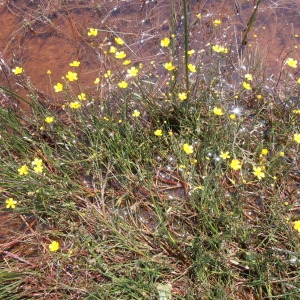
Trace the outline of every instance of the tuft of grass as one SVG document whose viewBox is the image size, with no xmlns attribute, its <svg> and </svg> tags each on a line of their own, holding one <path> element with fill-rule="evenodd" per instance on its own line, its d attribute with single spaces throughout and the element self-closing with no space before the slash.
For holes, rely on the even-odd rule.
<svg viewBox="0 0 300 300">
<path fill-rule="evenodd" d="M 99 75 L 100 85 L 87 88 L 81 85 L 81 75 L 78 70 L 78 80 L 61 79 L 63 90 L 58 92 L 57 103 L 45 100 L 42 93 L 31 84 L 25 72 L 20 74 L 19 81 L 31 93 L 27 100 L 28 109 L 26 113 L 11 107 L 0 109 L 1 179 L 1 245 L 0 297 L 6 299 L 168 299 L 299 299 L 299 233 L 294 222 L 299 220 L 299 140 L 299 88 L 294 79 L 286 83 L 286 93 L 279 96 L 265 83 L 259 60 L 249 57 L 247 68 L 254 79 L 249 79 L 233 47 L 219 44 L 216 49 L 212 43 L 194 57 L 189 57 L 188 51 L 192 50 L 188 32 L 198 24 L 197 19 L 193 20 L 186 1 L 183 6 L 184 32 L 175 32 L 175 1 L 170 1 L 172 33 L 178 34 L 168 46 L 163 48 L 163 62 L 148 67 L 133 65 L 138 69 L 137 76 L 129 76 L 128 67 L 110 51 L 110 44 L 103 50 L 96 35 L 92 44 L 113 68 L 110 75 L 107 68 Z M 131 44 L 124 38 L 124 44 L 116 46 L 130 57 Z M 0 87 L 5 94 L 21 99 L 25 98 L 6 87 Z M 172 62 L 175 68 L 169 71 L 164 68 L 165 62 Z M 234 84 L 230 84 L 231 77 L 239 75 L 239 79 Z M 196 73 L 188 68 L 189 61 L 195 65 Z M 16 207 L 10 207 L 8 199 L 16 200 Z M 58 243 L 58 249 L 48 248 L 54 242 Z M 185 92 L 189 95 L 184 100 L 178 96 Z M 287 79 L 291 76 L 289 70 L 283 69 Z M 121 34 L 111 31 L 112 35 L 122 38 Z M 117 85 L 124 80 L 128 85 Z M 54 84 L 50 76 L 51 90 Z"/>
</svg>

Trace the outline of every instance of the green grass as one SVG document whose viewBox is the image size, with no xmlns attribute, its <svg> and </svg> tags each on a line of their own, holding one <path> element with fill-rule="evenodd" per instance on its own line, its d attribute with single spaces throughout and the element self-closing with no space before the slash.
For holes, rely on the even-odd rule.
<svg viewBox="0 0 300 300">
<path fill-rule="evenodd" d="M 64 106 L 51 106 L 32 90 L 28 111 L 24 113 L 12 108 L 0 108 L 1 179 L 0 184 L 3 233 L 1 237 L 3 259 L 0 263 L 0 299 L 160 299 L 296 299 L 300 298 L 299 271 L 299 232 L 292 227 L 299 218 L 299 144 L 294 137 L 299 131 L 299 104 L 297 83 L 286 81 L 284 95 L 279 96 L 266 87 L 261 70 L 263 65 L 256 64 L 248 66 L 255 80 L 250 82 L 253 90 L 246 91 L 240 84 L 231 89 L 224 85 L 221 71 L 236 61 L 233 54 L 215 53 L 210 49 L 199 57 L 196 73 L 188 73 L 187 64 L 194 59 L 187 56 L 188 46 L 183 59 L 178 61 L 176 70 L 171 72 L 157 68 L 163 75 L 153 83 L 151 75 L 141 69 L 137 78 L 124 78 L 126 67 L 113 74 L 112 78 L 103 80 L 106 97 L 93 97 L 91 89 L 86 89 L 87 99 L 78 110 L 70 108 L 68 103 L 78 101 L 76 84 L 64 80 Z M 35 173 L 32 163 L 37 158 L 42 160 L 43 172 Z M 253 167 L 261 166 L 265 177 L 259 180 L 253 173 Z M 16 208 L 5 208 L 5 201 L 9 197 L 17 201 Z M 58 241 L 61 249 L 51 253 L 48 246 L 53 241 Z M 232 158 L 241 161 L 241 170 L 234 170 L 231 166 Z M 118 88 L 117 83 L 124 79 L 130 84 L 126 90 Z M 5 87 L 1 87 L 8 97 L 18 97 L 16 93 Z M 178 100 L 178 92 L 188 91 L 188 100 Z M 188 154 L 183 149 L 184 143 L 193 146 L 193 153 Z M 28 174 L 20 175 L 18 169 L 25 165 L 29 167 Z M 168 56 L 175 51 L 166 49 L 165 62 L 171 61 Z M 230 159 L 220 158 L 221 152 L 229 152 Z M 214 107 L 222 109 L 223 115 L 215 115 Z M 171 290 L 171 295 L 159 291 L 160 287 Z M 140 110 L 140 117 L 132 117 L 133 110 Z M 55 117 L 52 123 L 44 122 L 47 116 Z M 26 82 L 26 74 L 21 74 L 19 80 Z M 153 133 L 158 129 L 163 130 L 160 137 Z M 269 149 L 265 156 L 261 149 Z M 292 98 L 293 104 L 285 106 Z M 185 45 L 189 41 L 185 33 Z M 229 116 L 236 111 L 234 119 Z M 246 81 L 241 73 L 241 82 Z M 161 85 L 168 80 L 170 85 Z"/>
</svg>

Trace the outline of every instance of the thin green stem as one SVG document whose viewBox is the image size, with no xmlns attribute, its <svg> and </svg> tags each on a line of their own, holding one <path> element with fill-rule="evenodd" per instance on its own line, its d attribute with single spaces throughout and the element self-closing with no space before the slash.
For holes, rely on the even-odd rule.
<svg viewBox="0 0 300 300">
<path fill-rule="evenodd" d="M 190 0 L 184 0 L 184 33 L 185 51 L 185 76 L 187 96 L 189 99 L 189 71 L 188 67 L 189 59 L 188 55 L 189 47 L 189 40 L 188 21 L 188 1 Z"/>
</svg>

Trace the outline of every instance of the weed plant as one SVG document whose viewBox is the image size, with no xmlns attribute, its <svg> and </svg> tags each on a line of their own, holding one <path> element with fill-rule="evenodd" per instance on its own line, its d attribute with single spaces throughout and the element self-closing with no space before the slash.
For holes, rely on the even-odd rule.
<svg viewBox="0 0 300 300">
<path fill-rule="evenodd" d="M 2 85 L 3 92 L 7 98 L 28 102 L 27 113 L 13 108 L 0 107 L 1 178 L 0 182 L 2 218 L 0 277 L 0 299 L 276 299 L 300 299 L 299 271 L 300 259 L 299 246 L 300 218 L 299 209 L 300 159 L 299 154 L 300 132 L 299 79 L 290 80 L 292 71 L 297 68 L 297 59 L 291 55 L 281 71 L 285 76 L 285 94 L 279 94 L 275 88 L 267 88 L 259 59 L 248 59 L 228 44 L 210 43 L 203 52 L 192 48 L 188 32 L 201 23 L 201 14 L 193 17 L 188 8 L 188 1 L 183 1 L 184 30 L 182 34 L 173 26 L 169 36 L 160 37 L 158 48 L 163 54 L 163 60 L 146 67 L 141 64 L 131 64 L 126 38 L 112 31 L 114 37 L 111 45 L 101 46 L 101 52 L 112 67 L 101 72 L 89 89 L 80 85 L 79 61 L 70 61 L 70 70 L 60 82 L 52 82 L 51 70 L 48 74 L 54 97 L 58 96 L 56 103 L 44 99 L 29 82 L 25 69 L 20 65 L 13 66 L 12 71 L 19 82 L 30 91 L 30 96 L 25 99 Z M 85 34 L 97 50 L 99 30 L 90 27 Z M 222 26 L 221 20 L 213 20 L 212 27 Z M 229 79 L 234 74 L 239 78 L 232 84 Z M 246 68 L 239 68 L 247 62 Z"/>
</svg>

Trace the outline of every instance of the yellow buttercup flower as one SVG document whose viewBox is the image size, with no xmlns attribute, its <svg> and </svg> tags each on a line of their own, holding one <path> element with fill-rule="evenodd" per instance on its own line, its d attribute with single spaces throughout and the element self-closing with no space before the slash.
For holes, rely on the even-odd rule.
<svg viewBox="0 0 300 300">
<path fill-rule="evenodd" d="M 78 76 L 76 72 L 72 72 L 70 70 L 66 76 L 67 79 L 72 82 L 73 81 L 79 80 L 78 79 L 78 77 L 76 76 Z"/>
<path fill-rule="evenodd" d="M 292 58 L 287 58 L 286 62 L 285 63 L 289 66 L 293 68 L 297 68 L 297 62 L 298 64 L 297 60 L 295 60 Z"/>
<path fill-rule="evenodd" d="M 300 220 L 296 221 L 294 223 L 294 229 L 298 231 L 299 233 L 300 231 Z"/>
<path fill-rule="evenodd" d="M 34 168 L 34 172 L 37 173 L 42 173 L 43 171 L 43 165 L 36 165 Z"/>
<path fill-rule="evenodd" d="M 224 111 L 220 108 L 215 107 L 213 110 L 214 114 L 219 116 L 224 115 Z"/>
<path fill-rule="evenodd" d="M 213 23 L 215 26 L 219 26 L 222 22 L 221 20 L 217 19 L 213 21 Z"/>
<path fill-rule="evenodd" d="M 228 151 L 226 152 L 221 151 L 220 157 L 225 160 L 229 158 L 230 158 L 229 152 Z"/>
<path fill-rule="evenodd" d="M 58 84 L 54 85 L 54 88 L 55 92 L 61 92 L 63 89 L 63 85 L 60 83 L 56 83 Z"/>
<path fill-rule="evenodd" d="M 12 198 L 8 198 L 5 202 L 6 204 L 6 208 L 10 208 L 14 209 L 16 207 L 17 201 Z"/>
<path fill-rule="evenodd" d="M 263 172 L 261 167 L 253 167 L 253 172 L 252 172 L 259 180 L 265 177 L 265 176 L 264 172 Z"/>
<path fill-rule="evenodd" d="M 116 53 L 117 49 L 116 47 L 112 46 L 111 46 L 109 50 L 109 53 Z"/>
<path fill-rule="evenodd" d="M 123 63 L 123 65 L 129 65 L 131 62 L 131 60 L 125 60 Z"/>
<path fill-rule="evenodd" d="M 60 247 L 58 242 L 57 241 L 53 241 L 49 244 L 48 248 L 49 246 L 49 251 L 54 252 L 58 251 Z"/>
<path fill-rule="evenodd" d="M 298 143 L 300 143 L 300 133 L 295 133 L 294 136 L 294 140 Z"/>
<path fill-rule="evenodd" d="M 121 88 L 126 89 L 128 87 L 128 83 L 124 81 L 122 81 L 118 83 L 118 86 Z"/>
<path fill-rule="evenodd" d="M 196 51 L 192 49 L 187 52 L 188 54 L 188 55 L 192 56 L 195 52 Z"/>
<path fill-rule="evenodd" d="M 73 62 L 69 64 L 69 65 L 73 67 L 76 67 L 80 66 L 80 62 L 78 61 L 73 61 Z"/>
<path fill-rule="evenodd" d="M 252 75 L 248 73 L 248 74 L 245 75 L 245 78 L 250 81 L 254 80 L 253 79 L 253 76 Z"/>
<path fill-rule="evenodd" d="M 161 129 L 157 129 L 156 131 L 155 129 L 154 135 L 158 136 L 162 136 L 162 130 Z"/>
<path fill-rule="evenodd" d="M 138 75 L 139 70 L 137 68 L 133 67 L 131 67 L 131 68 L 127 70 L 127 72 L 130 77 L 134 77 Z"/>
<path fill-rule="evenodd" d="M 15 67 L 17 68 L 12 69 L 12 72 L 16 75 L 22 74 L 23 72 L 23 68 L 19 67 Z"/>
<path fill-rule="evenodd" d="M 50 116 L 49 116 L 45 118 L 45 122 L 48 123 L 52 123 L 54 121 L 54 117 Z"/>
<path fill-rule="evenodd" d="M 183 92 L 182 93 L 178 93 L 178 96 L 181 101 L 183 101 L 187 99 L 187 93 Z"/>
<path fill-rule="evenodd" d="M 168 47 L 170 43 L 170 39 L 166 37 L 166 39 L 165 37 L 162 41 L 161 39 L 161 46 L 164 47 Z"/>
<path fill-rule="evenodd" d="M 116 36 L 115 41 L 116 43 L 120 45 L 123 45 L 124 43 L 124 42 L 121 38 L 117 37 Z"/>
<path fill-rule="evenodd" d="M 218 53 L 228 53 L 228 49 L 225 47 L 218 44 L 217 44 L 213 46 L 212 45 L 212 50 Z"/>
<path fill-rule="evenodd" d="M 196 72 L 196 66 L 190 63 L 189 65 L 188 63 L 188 69 L 192 72 Z"/>
<path fill-rule="evenodd" d="M 32 161 L 32 165 L 35 166 L 40 166 L 44 163 L 43 162 L 41 159 L 37 158 L 36 158 Z"/>
<path fill-rule="evenodd" d="M 97 36 L 98 32 L 98 29 L 90 28 L 88 34 L 88 36 Z"/>
<path fill-rule="evenodd" d="M 165 69 L 168 69 L 166 70 L 171 71 L 175 69 L 175 66 L 171 63 L 173 62 L 168 62 L 164 64 Z"/>
<path fill-rule="evenodd" d="M 140 112 L 138 110 L 134 110 L 132 116 L 135 117 L 139 117 L 140 116 Z"/>
<path fill-rule="evenodd" d="M 78 95 L 78 99 L 81 100 L 86 100 L 86 94 L 84 93 L 82 93 Z"/>
<path fill-rule="evenodd" d="M 19 174 L 20 175 L 27 175 L 29 170 L 28 166 L 26 165 L 21 166 L 18 170 Z"/>
<path fill-rule="evenodd" d="M 252 90 L 251 85 L 249 83 L 245 82 L 243 82 L 243 87 L 247 90 Z"/>
<path fill-rule="evenodd" d="M 105 78 L 109 78 L 110 77 L 112 73 L 111 74 L 111 70 L 107 70 L 107 71 L 104 75 Z"/>
<path fill-rule="evenodd" d="M 72 102 L 69 104 L 70 108 L 75 109 L 79 109 L 82 105 L 80 102 L 76 101 L 74 102 Z"/>
<path fill-rule="evenodd" d="M 183 148 L 184 152 L 188 154 L 192 154 L 194 152 L 193 147 L 193 146 L 186 143 L 183 145 Z"/>
<path fill-rule="evenodd" d="M 230 166 L 233 170 L 237 170 L 241 169 L 241 164 L 240 160 L 236 159 L 232 159 L 231 164 L 230 162 Z"/>
<path fill-rule="evenodd" d="M 263 150 L 262 148 L 261 155 L 263 155 L 264 156 L 268 154 L 268 149 L 264 148 Z"/>
<path fill-rule="evenodd" d="M 122 59 L 126 57 L 126 53 L 123 51 L 119 51 L 118 53 L 118 50 L 115 54 L 115 57 L 118 59 Z"/>
</svg>

